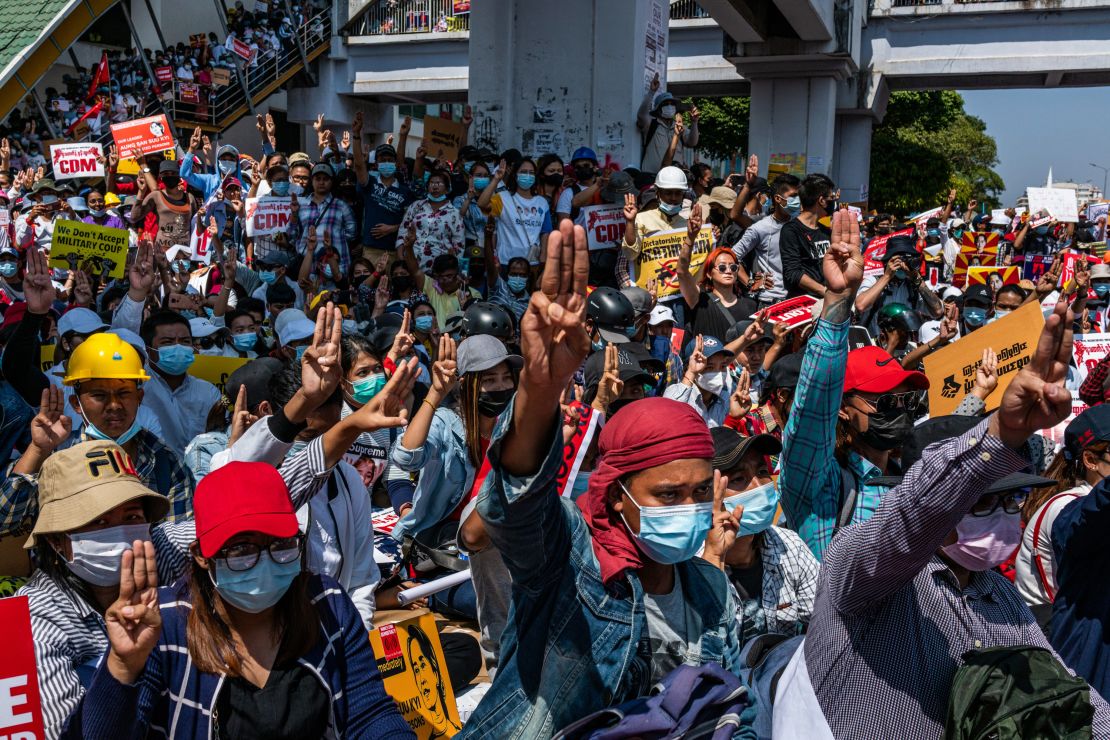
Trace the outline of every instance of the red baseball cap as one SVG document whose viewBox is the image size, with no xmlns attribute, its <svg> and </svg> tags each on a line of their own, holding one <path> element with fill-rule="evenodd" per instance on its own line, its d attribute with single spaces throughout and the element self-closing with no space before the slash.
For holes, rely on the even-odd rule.
<svg viewBox="0 0 1110 740">
<path fill-rule="evenodd" d="M 287 486 L 277 469 L 270 465 L 258 462 L 232 462 L 206 475 L 196 489 L 193 500 L 195 525 L 202 556 L 210 559 L 234 536 L 243 532 L 257 532 L 279 538 L 290 537 L 298 533 L 299 527 Z"/>
<path fill-rule="evenodd" d="M 857 391 L 871 393 L 887 393 L 905 382 L 915 389 L 923 390 L 928 389 L 930 384 L 926 375 L 917 371 L 908 371 L 902 368 L 901 363 L 879 347 L 867 346 L 849 352 L 847 360 L 843 392 Z"/>
</svg>

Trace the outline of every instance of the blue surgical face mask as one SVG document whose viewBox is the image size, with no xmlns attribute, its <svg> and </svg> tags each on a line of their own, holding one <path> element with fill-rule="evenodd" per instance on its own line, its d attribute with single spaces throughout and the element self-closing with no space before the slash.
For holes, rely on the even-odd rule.
<svg viewBox="0 0 1110 740">
<path fill-rule="evenodd" d="M 507 284 L 511 292 L 519 294 L 525 291 L 527 286 L 527 276 L 511 275 L 507 279 Z M 2 264 L 0 264 L 0 268 L 2 268 Z"/>
<path fill-rule="evenodd" d="M 670 204 L 660 201 L 659 204 L 659 210 L 665 214 L 671 216 L 677 215 L 681 211 L 682 207 L 681 203 L 677 204 Z"/>
<path fill-rule="evenodd" d="M 754 535 L 768 528 L 772 525 L 779 502 L 779 495 L 772 481 L 756 488 L 726 497 L 723 502 L 726 509 L 731 513 L 739 505 L 743 506 L 738 533 L 738 536 Z"/>
<path fill-rule="evenodd" d="M 474 177 L 474 185 L 475 189 L 479 191 L 483 191 L 489 184 L 492 178 L 486 177 Z"/>
<path fill-rule="evenodd" d="M 299 558 L 284 564 L 275 563 L 270 557 L 268 551 L 259 556 L 257 564 L 251 569 L 244 571 L 231 571 L 222 560 L 213 560 L 215 567 L 215 578 L 209 569 L 209 574 L 217 591 L 222 598 L 236 608 L 249 613 L 260 613 L 278 603 L 284 595 L 301 570 L 301 562 Z"/>
<path fill-rule="evenodd" d="M 325 264 L 322 271 L 325 278 L 330 280 L 333 279 L 333 273 L 332 269 L 331 264 Z"/>
<path fill-rule="evenodd" d="M 465 162 L 463 165 L 463 170 L 465 174 L 469 175 L 474 165 L 474 162 Z"/>
<path fill-rule="evenodd" d="M 433 195 L 429 193 L 426 198 L 431 202 L 435 203 L 439 203 L 445 201 L 448 195 L 444 194 Z"/>
<path fill-rule="evenodd" d="M 796 195 L 787 198 L 785 210 L 789 216 L 794 217 L 800 213 L 801 209 L 800 196 Z"/>
<path fill-rule="evenodd" d="M 18 263 L 14 261 L 0 261 L 0 276 L 7 277 L 14 277 L 18 272 Z"/>
<path fill-rule="evenodd" d="M 181 274 L 190 272 L 191 264 L 189 260 L 174 260 L 172 263 L 172 271 L 178 274 Z"/>
<path fill-rule="evenodd" d="M 193 363 L 196 358 L 192 347 L 181 345 L 170 345 L 162 347 L 157 350 L 158 358 L 154 364 L 169 375 L 174 376 L 183 375 Z"/>
<path fill-rule="evenodd" d="M 1011 313 L 1012 309 L 1002 309 L 996 307 L 994 310 L 994 314 L 991 321 L 997 320 Z"/>
<path fill-rule="evenodd" d="M 396 174 L 397 166 L 395 162 L 381 162 L 377 164 L 377 169 L 380 176 L 388 178 L 392 178 Z"/>
<path fill-rule="evenodd" d="M 257 342 L 257 335 L 254 333 L 244 333 L 240 334 L 232 335 L 232 343 L 236 350 L 245 352 L 253 349 Z"/>
<path fill-rule="evenodd" d="M 105 216 L 106 212 L 105 210 L 95 209 L 90 209 L 89 212 L 90 215 L 96 218 L 101 218 Z"/>
<path fill-rule="evenodd" d="M 428 315 L 421 316 L 414 319 L 414 325 L 416 330 L 426 333 L 432 330 L 434 323 L 434 316 Z"/>
<path fill-rule="evenodd" d="M 290 188 L 290 192 L 292 195 L 299 196 L 303 194 L 304 190 L 303 186 L 297 183 L 291 183 Z"/>
<path fill-rule="evenodd" d="M 1092 287 L 1098 297 L 1103 299 L 1110 295 L 1110 283 L 1097 283 L 1092 285 Z"/>
<path fill-rule="evenodd" d="M 705 539 L 712 525 L 713 502 L 673 506 L 641 507 L 633 498 L 624 484 L 618 481 L 627 498 L 640 511 L 640 532 L 632 534 L 641 550 L 655 562 L 663 564 L 675 564 L 693 558 L 705 543 Z M 625 523 L 631 533 L 626 519 Z"/>
<path fill-rule="evenodd" d="M 263 270 L 258 273 L 260 280 L 267 285 L 275 283 L 277 279 L 277 272 L 273 270 Z"/>
<path fill-rule="evenodd" d="M 221 175 L 226 176 L 235 172 L 237 164 L 235 161 L 219 160 L 218 164 L 219 170 Z"/>
<path fill-rule="evenodd" d="M 987 310 L 983 308 L 973 307 L 965 307 L 962 312 L 965 324 L 969 326 L 976 327 L 982 326 L 986 322 L 987 314 Z"/>
<path fill-rule="evenodd" d="M 422 181 L 425 185 L 426 184 L 430 178 L 430 174 L 432 174 L 428 171 L 425 171 L 422 176 Z"/>
<path fill-rule="evenodd" d="M 597 352 L 604 350 L 607 343 L 604 339 L 600 338 L 596 340 L 591 340 L 591 345 L 592 351 Z"/>
<path fill-rule="evenodd" d="M 295 359 L 298 365 L 300 364 L 307 349 L 309 345 L 302 345 L 295 348 Z"/>
<path fill-rule="evenodd" d="M 351 383 L 352 391 L 351 396 L 354 401 L 361 406 L 366 404 L 380 392 L 385 386 L 387 381 L 384 373 L 374 373 L 366 377 Z"/>
<path fill-rule="evenodd" d="M 79 399 L 78 404 L 81 415 L 85 423 L 85 434 L 88 438 L 96 440 L 112 441 L 121 446 L 125 444 L 134 437 L 142 428 L 137 419 L 132 424 L 124 433 L 117 438 L 111 437 L 97 427 L 88 419 L 80 405 Z"/>
<path fill-rule="evenodd" d="M 1043 225 L 1034 228 L 1034 232 L 1038 235 L 1046 235 L 1048 232 L 1048 225 Z"/>
<path fill-rule="evenodd" d="M 517 183 L 519 187 L 527 190 L 533 187 L 537 178 L 534 173 L 521 173 L 517 175 Z"/>
<path fill-rule="evenodd" d="M 285 197 L 289 195 L 290 191 L 290 182 L 286 180 L 281 181 L 276 181 L 272 183 L 271 190 L 273 195 L 280 197 Z"/>
</svg>

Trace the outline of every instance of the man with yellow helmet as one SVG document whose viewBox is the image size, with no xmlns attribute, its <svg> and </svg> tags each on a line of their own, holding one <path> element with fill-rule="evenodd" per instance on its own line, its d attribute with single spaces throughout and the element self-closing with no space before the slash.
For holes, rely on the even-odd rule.
<svg viewBox="0 0 1110 740">
<path fill-rule="evenodd" d="M 115 334 L 99 333 L 90 336 L 74 350 L 68 361 L 63 382 L 74 389 L 69 403 L 84 422 L 81 428 L 71 432 L 72 423 L 64 412 L 62 390 L 52 386 L 43 391 L 39 413 L 31 423 L 31 443 L 0 486 L 0 535 L 24 531 L 34 522 L 38 510 L 37 477 L 43 463 L 55 450 L 90 440 L 107 440 L 119 444 L 133 460 L 139 477 L 144 485 L 170 499 L 169 520 L 175 521 L 191 515 L 193 480 L 176 455 L 154 434 L 142 427 L 136 418 L 143 396 L 142 382 L 149 380 L 138 352 L 127 342 Z"/>
</svg>

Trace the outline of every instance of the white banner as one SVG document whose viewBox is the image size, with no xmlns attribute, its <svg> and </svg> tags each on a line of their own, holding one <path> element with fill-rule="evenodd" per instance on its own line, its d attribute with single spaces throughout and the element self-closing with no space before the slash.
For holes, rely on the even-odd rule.
<svg viewBox="0 0 1110 740">
<path fill-rule="evenodd" d="M 97 143 L 65 143 L 50 146 L 51 162 L 55 180 L 94 177 L 103 177 L 105 173 L 99 158 L 103 156 L 102 144 Z"/>
<path fill-rule="evenodd" d="M 1028 209 L 1031 214 L 1036 214 L 1043 209 L 1059 222 L 1078 222 L 1078 206 L 1075 190 L 1066 188 L 1050 188 L 1028 187 L 1027 191 L 1028 201 Z"/>
<path fill-rule="evenodd" d="M 619 246 L 624 235 L 625 223 L 622 206 L 613 205 L 592 205 L 581 208 L 581 212 L 590 250 L 606 249 Z"/>
<path fill-rule="evenodd" d="M 287 231 L 291 220 L 291 203 L 289 198 L 267 197 L 260 198 L 247 198 L 246 203 L 247 212 L 246 229 L 246 236 L 265 236 Z"/>
</svg>

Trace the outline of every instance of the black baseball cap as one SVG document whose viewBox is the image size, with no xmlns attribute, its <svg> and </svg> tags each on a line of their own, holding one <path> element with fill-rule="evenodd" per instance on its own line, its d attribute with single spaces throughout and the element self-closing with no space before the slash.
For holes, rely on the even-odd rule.
<svg viewBox="0 0 1110 740">
<path fill-rule="evenodd" d="M 727 427 L 716 427 L 710 430 L 713 441 L 714 453 L 711 463 L 714 469 L 726 472 L 735 468 L 749 450 L 753 450 L 763 455 L 778 455 L 782 450 L 782 446 L 779 440 L 768 434 L 760 434 L 748 437 L 742 435 L 735 430 Z"/>
<path fill-rule="evenodd" d="M 884 263 L 888 261 L 895 256 L 908 256 L 916 258 L 920 256 L 917 250 L 914 239 L 909 235 L 900 234 L 893 236 L 887 241 L 885 253 L 883 259 Z"/>
<path fill-rule="evenodd" d="M 777 359 L 771 367 L 761 389 L 761 402 L 770 396 L 770 392 L 779 388 L 796 388 L 800 373 L 804 352 L 795 352 Z"/>
<path fill-rule="evenodd" d="M 1093 443 L 1110 440 L 1110 405 L 1101 404 L 1085 410 L 1069 423 L 1065 430 L 1064 439 L 1064 454 L 1066 459 L 1070 461 L 1078 458 L 1082 451 Z"/>
<path fill-rule="evenodd" d="M 921 459 L 923 451 L 931 444 L 962 435 L 974 428 L 982 421 L 982 417 L 972 416 L 949 415 L 930 418 L 915 427 L 902 447 L 901 465 L 905 472 Z M 985 489 L 983 494 L 996 493 L 1023 488 L 1036 488 L 1054 485 L 1058 482 L 1051 478 L 1024 472 L 1016 472 L 999 479 Z M 883 476 L 872 479 L 871 485 L 896 486 L 902 481 L 903 476 Z"/>
<path fill-rule="evenodd" d="M 976 284 L 968 287 L 964 293 L 963 302 L 964 306 L 974 303 L 989 308 L 993 301 L 990 288 L 984 284 Z"/>
<path fill-rule="evenodd" d="M 245 387 L 247 396 L 247 407 L 252 409 L 257 407 L 262 401 L 272 402 L 269 385 L 272 378 L 282 370 L 283 364 L 279 359 L 268 357 L 261 357 L 250 361 L 234 371 L 229 375 L 225 385 L 224 391 L 229 404 L 234 404 L 241 387 Z"/>
<path fill-rule="evenodd" d="M 621 381 L 626 382 L 654 383 L 655 379 L 650 374 L 646 372 L 632 354 L 625 350 L 625 345 L 618 345 L 618 375 Z M 604 373 L 605 351 L 599 351 L 591 354 L 583 366 L 583 374 L 584 386 L 588 389 L 597 388 Z"/>
</svg>

